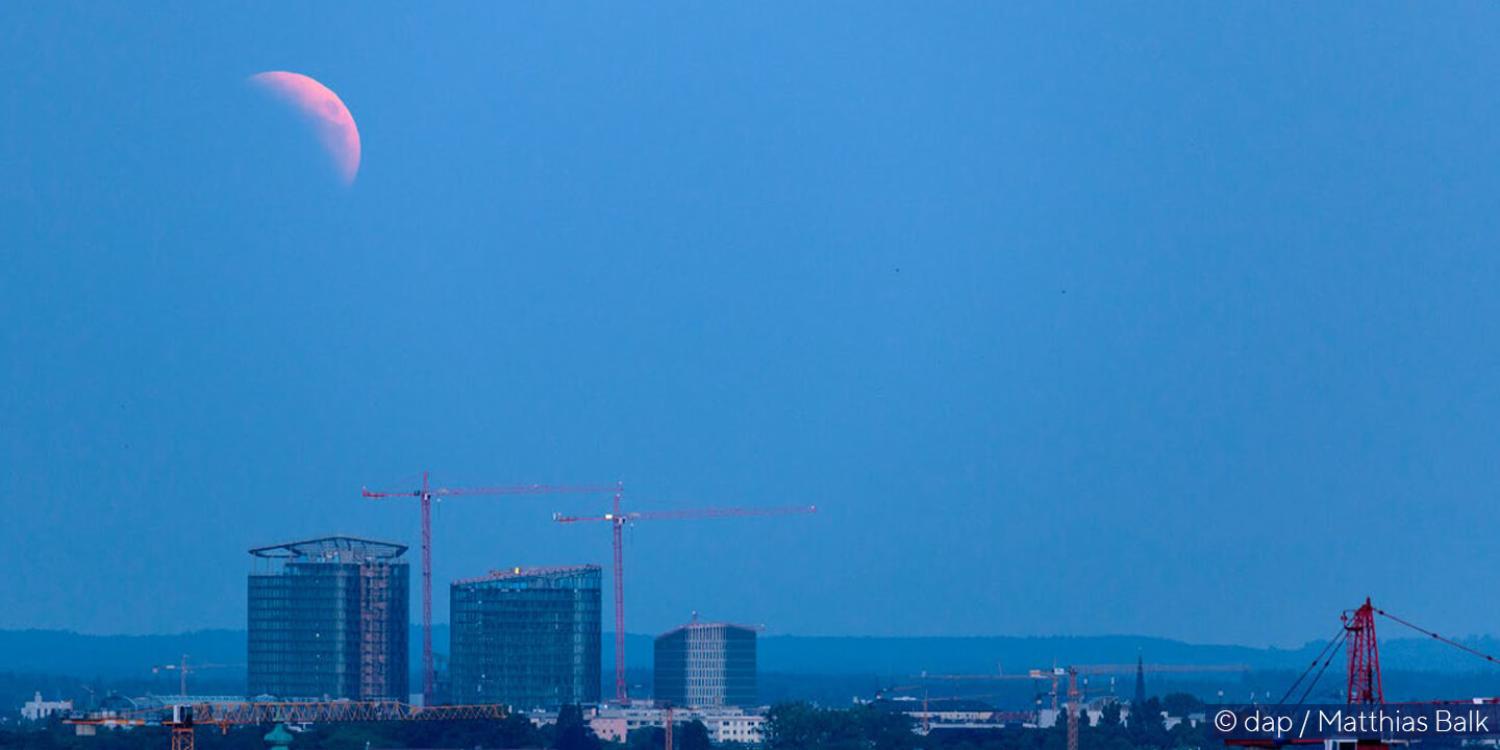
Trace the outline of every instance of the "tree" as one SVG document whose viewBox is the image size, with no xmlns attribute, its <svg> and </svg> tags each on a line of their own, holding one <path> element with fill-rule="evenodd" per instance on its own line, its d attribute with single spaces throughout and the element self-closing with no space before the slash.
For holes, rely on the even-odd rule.
<svg viewBox="0 0 1500 750">
<path fill-rule="evenodd" d="M 1171 746 L 1175 748 L 1200 748 L 1211 747 L 1216 743 L 1208 736 L 1208 723 L 1204 722 L 1195 727 L 1188 720 L 1184 720 L 1173 727 L 1169 734 Z"/>
<path fill-rule="evenodd" d="M 1111 729 L 1121 726 L 1122 722 L 1122 714 L 1121 705 L 1115 701 L 1109 701 L 1103 705 L 1099 721 L 1098 726 L 1105 729 Z"/>
<path fill-rule="evenodd" d="M 883 710 L 868 705 L 854 708 L 848 712 L 856 722 L 859 736 L 876 750 L 905 750 L 915 745 L 914 720 L 907 714 Z"/>
<path fill-rule="evenodd" d="M 1204 703 L 1193 695 L 1188 693 L 1178 692 L 1166 695 L 1162 700 L 1162 706 L 1169 716 L 1180 717 L 1185 717 L 1192 713 L 1204 710 Z"/>
<path fill-rule="evenodd" d="M 1139 706 L 1133 706 L 1129 717 L 1127 734 L 1132 744 L 1138 747 L 1164 748 L 1170 746 L 1171 742 L 1164 724 L 1162 703 L 1157 697 L 1151 697 Z"/>
<path fill-rule="evenodd" d="M 695 719 L 689 722 L 678 724 L 674 733 L 674 750 L 710 750 L 711 743 L 707 727 L 701 720 Z"/>
<path fill-rule="evenodd" d="M 318 750 L 364 750 L 389 744 L 392 732 L 395 727 L 378 722 L 350 722 L 348 723 L 329 723 L 318 728 L 312 743 L 301 742 L 302 736 L 292 745 L 299 750 L 310 750 L 306 745 L 316 744 Z M 198 735 L 206 734 L 200 731 Z"/>
<path fill-rule="evenodd" d="M 821 729 L 817 726 L 816 709 L 804 702 L 777 704 L 768 711 L 763 733 L 767 750 L 802 750 L 816 747 Z"/>
<path fill-rule="evenodd" d="M 578 705 L 567 705 L 560 708 L 551 747 L 555 750 L 601 750 L 602 743 L 589 725 L 584 721 L 581 709 Z"/>
<path fill-rule="evenodd" d="M 627 750 L 662 750 L 665 744 L 664 739 L 664 733 L 663 728 L 647 726 L 628 732 L 626 743 Z"/>
<path fill-rule="evenodd" d="M 499 723 L 495 730 L 498 736 L 496 746 L 500 748 L 531 748 L 538 747 L 542 744 L 540 734 L 535 725 L 525 716 L 513 714 L 507 714 Z"/>
<path fill-rule="evenodd" d="M 917 744 L 912 731 L 912 719 L 906 715 L 865 706 L 843 711 L 819 709 L 804 703 L 786 703 L 772 707 L 767 717 L 765 734 L 767 750 L 907 750 Z"/>
</svg>

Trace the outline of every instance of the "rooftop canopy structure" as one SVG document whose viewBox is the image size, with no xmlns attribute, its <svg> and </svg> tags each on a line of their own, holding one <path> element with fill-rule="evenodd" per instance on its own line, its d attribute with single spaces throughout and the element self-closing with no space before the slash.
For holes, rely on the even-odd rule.
<svg viewBox="0 0 1500 750">
<path fill-rule="evenodd" d="M 680 631 L 691 630 L 714 630 L 726 628 L 735 628 L 741 630 L 759 632 L 766 628 L 762 625 L 754 625 L 721 621 L 701 621 L 697 612 L 693 612 L 688 622 L 664 633 L 660 637 L 671 635 Z"/>
<path fill-rule="evenodd" d="M 406 552 L 407 546 L 347 536 L 330 536 L 250 549 L 249 554 L 258 558 L 279 559 L 298 562 L 324 562 L 359 563 L 397 559 Z"/>
</svg>

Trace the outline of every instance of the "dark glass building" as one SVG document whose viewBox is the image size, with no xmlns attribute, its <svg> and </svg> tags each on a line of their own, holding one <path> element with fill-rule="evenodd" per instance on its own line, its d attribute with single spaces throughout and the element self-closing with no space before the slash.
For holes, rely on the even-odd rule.
<svg viewBox="0 0 1500 750">
<path fill-rule="evenodd" d="M 454 703 L 503 703 L 517 710 L 558 707 L 567 704 L 597 704 L 600 696 L 601 578 L 599 565 L 497 571 L 483 577 L 456 582 L 451 585 L 451 621 L 450 690 Z"/>
<path fill-rule="evenodd" d="M 248 577 L 248 691 L 251 696 L 268 695 L 286 699 L 313 698 L 344 699 L 408 699 L 409 567 L 402 559 L 406 546 L 347 537 L 329 537 L 250 549 L 256 567 Z"/>
<path fill-rule="evenodd" d="M 746 707 L 758 705 L 757 686 L 756 628 L 726 623 L 700 623 L 695 616 L 692 622 L 657 637 L 655 641 L 654 666 L 654 696 L 658 703 L 694 708 L 731 706 Z"/>
</svg>

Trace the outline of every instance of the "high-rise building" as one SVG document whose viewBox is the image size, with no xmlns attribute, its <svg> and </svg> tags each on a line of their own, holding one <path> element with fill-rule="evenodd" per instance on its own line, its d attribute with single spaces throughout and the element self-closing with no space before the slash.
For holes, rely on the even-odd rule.
<svg viewBox="0 0 1500 750">
<path fill-rule="evenodd" d="M 285 698 L 374 699 L 408 699 L 409 566 L 400 559 L 407 549 L 402 545 L 338 536 L 280 544 L 249 550 L 255 567 L 248 578 L 248 694 Z"/>
<path fill-rule="evenodd" d="M 482 577 L 454 582 L 451 587 L 451 649 L 450 662 L 451 696 L 454 703 L 504 703 L 519 711 L 600 702 L 601 577 L 599 565 L 577 566 L 496 571 Z"/>
<path fill-rule="evenodd" d="M 658 702 L 684 707 L 755 706 L 757 701 L 756 629 L 735 624 L 698 622 L 696 614 L 691 622 L 657 637 L 655 641 L 654 676 L 654 695 Z"/>
</svg>

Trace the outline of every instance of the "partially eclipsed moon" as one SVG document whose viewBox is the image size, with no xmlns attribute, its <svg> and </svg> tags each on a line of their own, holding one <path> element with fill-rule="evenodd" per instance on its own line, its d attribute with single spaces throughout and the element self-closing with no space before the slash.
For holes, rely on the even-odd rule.
<svg viewBox="0 0 1500 750">
<path fill-rule="evenodd" d="M 320 141 L 332 159 L 339 178 L 346 185 L 352 184 L 358 171 L 361 155 L 360 137 L 354 120 L 349 110 L 334 92 L 313 78 L 302 74 L 283 71 L 267 71 L 250 76 L 251 83 L 261 87 L 284 101 L 293 105 L 311 120 Z"/>
</svg>

